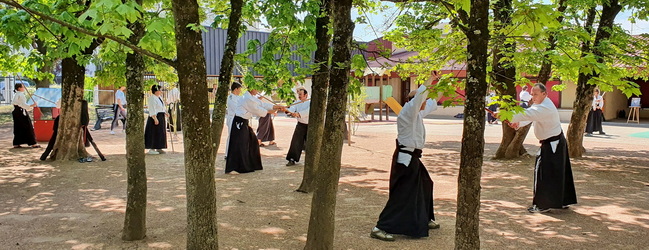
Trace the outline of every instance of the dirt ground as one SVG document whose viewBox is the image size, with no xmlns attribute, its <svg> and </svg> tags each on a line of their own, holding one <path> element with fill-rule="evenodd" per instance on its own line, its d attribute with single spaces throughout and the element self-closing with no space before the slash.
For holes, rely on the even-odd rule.
<svg viewBox="0 0 649 250">
<path fill-rule="evenodd" d="M 146 155 L 148 183 L 147 239 L 126 243 L 120 239 L 125 207 L 126 188 L 125 133 L 110 135 L 105 127 L 92 133 L 108 161 L 52 163 L 39 161 L 38 157 L 45 149 L 11 149 L 12 129 L 11 123 L 0 124 L 0 183 L 0 249 L 184 249 L 186 237 L 186 204 L 182 136 L 174 140 L 174 153 L 170 147 L 166 155 Z M 532 199 L 532 157 L 511 161 L 491 160 L 500 140 L 501 128 L 497 125 L 487 125 L 482 183 L 481 230 L 481 246 L 485 249 L 649 249 L 649 140 L 629 136 L 634 133 L 647 132 L 649 126 L 606 122 L 604 126 L 608 135 L 585 138 L 586 157 L 572 160 L 579 203 L 567 210 L 556 210 L 543 214 L 531 214 L 526 211 Z M 396 124 L 394 117 L 389 121 L 365 123 L 359 125 L 351 146 L 344 146 L 336 216 L 336 249 L 453 249 L 462 120 L 446 117 L 426 119 L 427 142 L 422 159 L 435 183 L 434 192 L 436 215 L 442 229 L 430 231 L 430 237 L 418 239 L 400 237 L 394 242 L 382 242 L 369 237 L 370 230 L 374 225 L 387 199 L 390 160 L 396 135 Z M 276 117 L 274 121 L 278 146 L 261 148 L 264 171 L 238 175 L 224 175 L 223 142 L 220 147 L 216 171 L 219 241 L 221 249 L 302 249 L 305 243 L 312 195 L 294 192 L 301 182 L 303 164 L 286 168 L 284 159 L 296 121 L 283 117 Z M 525 146 L 532 155 L 538 150 L 538 143 L 530 133 Z"/>
</svg>

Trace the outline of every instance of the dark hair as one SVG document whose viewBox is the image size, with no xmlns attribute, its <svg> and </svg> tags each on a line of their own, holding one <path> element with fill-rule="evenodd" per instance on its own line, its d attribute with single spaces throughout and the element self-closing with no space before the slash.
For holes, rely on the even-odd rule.
<svg viewBox="0 0 649 250">
<path fill-rule="evenodd" d="M 304 88 L 300 88 L 299 90 L 298 88 L 298 91 L 302 91 L 304 95 L 308 95 L 308 91 Z"/>
<path fill-rule="evenodd" d="M 231 91 L 233 91 L 238 88 L 240 88 L 243 86 L 240 83 L 236 82 L 232 82 L 231 87 Z"/>
<path fill-rule="evenodd" d="M 542 93 L 546 93 L 547 91 L 546 86 L 544 84 L 540 83 L 537 83 L 533 86 L 540 89 Z"/>
<path fill-rule="evenodd" d="M 18 90 L 20 88 L 25 86 L 21 83 L 16 83 L 14 87 L 14 92 Z"/>
<path fill-rule="evenodd" d="M 156 85 L 152 85 L 151 87 L 151 91 L 154 95 L 156 91 L 159 91 L 163 88 L 159 85 L 155 84 Z"/>
<path fill-rule="evenodd" d="M 527 90 L 528 88 L 527 84 L 526 86 L 525 84 L 522 88 L 523 90 Z"/>
</svg>

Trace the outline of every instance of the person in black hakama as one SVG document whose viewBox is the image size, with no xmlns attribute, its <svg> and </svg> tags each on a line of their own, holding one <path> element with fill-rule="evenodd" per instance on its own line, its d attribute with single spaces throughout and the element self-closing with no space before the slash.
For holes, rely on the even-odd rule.
<svg viewBox="0 0 649 250">
<path fill-rule="evenodd" d="M 595 88 L 592 104 L 592 108 L 588 115 L 586 129 L 587 136 L 592 136 L 593 131 L 598 131 L 600 135 L 606 135 L 602 128 L 603 114 L 602 110 L 604 103 L 603 97 L 599 94 L 599 90 Z"/>
<path fill-rule="evenodd" d="M 268 103 L 262 102 L 255 96 L 259 93 L 255 90 L 249 90 L 238 103 L 232 123 L 230 127 L 230 136 L 226 161 L 225 174 L 233 172 L 240 173 L 246 173 L 263 169 L 258 141 L 253 129 L 249 125 L 249 120 L 254 115 L 262 117 L 267 115 L 272 110 L 281 108 L 281 106 Z"/>
<path fill-rule="evenodd" d="M 290 166 L 294 165 L 300 160 L 302 152 L 305 148 L 306 138 L 307 140 L 308 125 L 308 121 L 310 105 L 310 101 L 308 99 L 308 94 L 307 89 L 301 88 L 297 90 L 299 102 L 294 104 L 288 108 L 284 110 L 287 114 L 292 117 L 297 118 L 297 124 L 293 134 L 289 150 L 285 159 L 289 162 L 285 166 Z"/>
<path fill-rule="evenodd" d="M 15 86 L 15 94 L 12 101 L 14 108 L 12 115 L 14 123 L 13 130 L 14 135 L 13 144 L 13 148 L 22 148 L 21 144 L 26 144 L 33 148 L 40 148 L 36 141 L 35 136 L 33 125 L 28 113 L 29 110 L 36 106 L 36 103 L 29 105 L 27 104 L 27 100 L 25 96 L 25 92 L 26 90 L 23 84 L 17 83 Z"/>
<path fill-rule="evenodd" d="M 144 138 L 145 136 L 145 148 L 149 149 L 148 154 L 163 154 L 166 152 L 162 149 L 167 149 L 166 130 L 165 119 L 167 115 L 164 102 L 161 97 L 162 92 L 160 85 L 154 85 L 150 88 L 153 94 L 148 99 L 147 103 L 149 114 L 146 124 Z"/>
<path fill-rule="evenodd" d="M 273 117 L 277 114 L 273 112 L 259 118 L 259 125 L 257 129 L 257 137 L 259 146 L 262 147 L 267 146 L 262 142 L 269 142 L 268 145 L 276 145 L 275 141 L 275 133 L 273 121 Z M 261 93 L 258 98 L 261 100 L 264 97 Z"/>
<path fill-rule="evenodd" d="M 437 109 L 436 101 L 426 98 L 428 91 L 425 85 L 410 94 L 413 98 L 405 104 L 398 116 L 397 121 L 398 135 L 396 143 L 396 148 L 393 155 L 390 175 L 389 198 L 385 207 L 381 213 L 377 224 L 372 230 L 370 236 L 381 240 L 390 241 L 394 240 L 393 234 L 400 234 L 415 237 L 428 237 L 428 229 L 436 229 L 441 226 L 435 222 L 433 203 L 433 182 L 427 170 L 420 160 L 425 142 L 425 128 L 423 122 L 423 117 Z"/>
<path fill-rule="evenodd" d="M 532 206 L 528 208 L 528 212 L 535 213 L 546 212 L 553 208 L 568 208 L 568 206 L 577 203 L 577 199 L 576 194 L 566 140 L 562 130 L 559 118 L 559 114 L 554 104 L 547 96 L 546 87 L 542 84 L 536 84 L 532 89 L 532 99 L 533 105 L 521 113 L 514 115 L 511 121 L 510 126 L 515 129 L 528 124 L 522 124 L 518 122 L 529 121 L 533 122 L 535 136 L 540 140 L 541 144 L 540 150 L 536 158 L 534 170 L 534 196 Z"/>
</svg>

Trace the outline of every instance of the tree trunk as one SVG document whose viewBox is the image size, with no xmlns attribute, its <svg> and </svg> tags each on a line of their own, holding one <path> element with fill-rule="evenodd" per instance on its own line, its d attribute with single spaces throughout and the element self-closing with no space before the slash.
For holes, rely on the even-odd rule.
<svg viewBox="0 0 649 250">
<path fill-rule="evenodd" d="M 207 92 L 207 80 L 205 59 L 203 53 L 204 49 L 200 30 L 193 30 L 187 25 L 200 25 L 198 10 L 199 6 L 196 0 L 187 1 L 176 0 L 172 1 L 175 24 L 177 56 L 176 69 L 178 74 L 181 98 L 183 103 L 182 121 L 184 140 L 187 204 L 187 249 L 218 249 L 214 168 L 215 162 L 214 147 L 210 128 L 209 105 Z"/>
<path fill-rule="evenodd" d="M 126 55 L 126 82 L 129 94 L 127 96 L 127 124 L 129 124 L 126 129 L 127 187 L 127 200 L 124 224 L 122 235 L 122 239 L 129 241 L 143 239 L 146 235 L 147 182 L 146 175 L 146 168 L 144 150 L 144 130 L 142 124 L 144 124 L 143 107 L 144 79 L 145 66 L 144 57 L 139 53 L 133 52 Z M 137 45 L 145 32 L 145 24 L 138 20 L 134 23 L 128 25 L 133 32 L 128 41 Z M 141 6 L 142 0 L 135 1 Z"/>
<path fill-rule="evenodd" d="M 73 57 L 63 59 L 62 64 L 62 91 L 61 106 L 57 138 L 51 154 L 51 159 L 62 161 L 73 160 L 89 156 L 81 139 L 81 110 L 84 91 L 85 67 L 79 65 L 77 60 Z"/>
<path fill-rule="evenodd" d="M 318 169 L 319 180 L 316 185 L 312 200 L 312 206 L 305 249 L 333 249 L 334 244 L 336 196 L 340 172 L 343 132 L 341 125 L 344 121 L 348 95 L 347 90 L 351 65 L 351 46 L 354 24 L 351 19 L 352 0 L 341 0 L 332 2 L 332 13 L 336 14 L 333 24 L 334 30 L 332 65 L 337 65 L 331 69 L 331 78 L 326 113 L 325 125 L 323 137 L 328 139 L 328 143 L 322 146 Z"/>
<path fill-rule="evenodd" d="M 243 4 L 243 0 L 230 0 L 231 11 L 229 15 L 229 20 L 227 32 L 227 40 L 224 53 L 222 58 L 218 81 L 218 87 L 216 91 L 216 95 L 212 117 L 212 124 L 211 130 L 214 148 L 213 154 L 215 160 L 218 149 L 223 128 L 227 103 L 228 92 L 230 88 L 233 66 L 234 68 L 234 56 L 236 52 L 237 43 L 241 29 L 241 19 Z"/>
<path fill-rule="evenodd" d="M 548 39 L 548 48 L 546 48 L 542 63 L 541 68 L 538 74 L 537 81 L 539 83 L 546 84 L 549 79 L 550 79 L 551 75 L 552 62 L 549 57 L 551 52 L 555 51 L 557 44 L 557 39 L 554 32 L 552 32 Z M 564 12 L 567 7 L 566 0 L 559 0 L 557 11 L 561 15 L 556 19 L 560 24 L 563 22 L 564 16 Z"/>
<path fill-rule="evenodd" d="M 493 5 L 494 19 L 497 23 L 496 25 L 497 35 L 494 36 L 493 61 L 492 59 L 493 71 L 492 75 L 493 83 L 499 96 L 503 96 L 508 95 L 512 97 L 514 102 L 516 99 L 516 86 L 515 82 L 516 76 L 516 69 L 512 60 L 510 59 L 512 54 L 516 51 L 516 43 L 512 41 L 508 41 L 506 34 L 502 33 L 501 30 L 511 25 L 512 0 L 500 0 Z M 503 137 L 494 158 L 497 159 L 508 159 L 517 158 L 522 155 L 527 153 L 523 145 L 524 139 L 527 135 L 529 129 L 524 129 L 514 130 L 504 123 L 502 123 Z M 513 140 L 516 138 L 522 138 L 522 140 Z"/>
<path fill-rule="evenodd" d="M 38 37 L 34 39 L 34 43 L 33 45 L 35 48 L 45 59 L 42 66 L 38 68 L 37 69 L 38 72 L 45 73 L 52 73 L 53 67 L 53 62 L 47 59 L 46 54 L 47 56 L 47 48 L 45 42 L 41 40 Z M 41 79 L 34 79 L 36 84 L 36 88 L 49 88 L 50 84 L 50 80 L 48 78 L 45 78 Z"/>
<path fill-rule="evenodd" d="M 465 113 L 458 184 L 457 209 L 455 233 L 455 249 L 480 249 L 479 229 L 480 183 L 484 149 L 484 131 L 485 127 L 484 98 L 487 89 L 486 72 L 488 53 L 487 48 L 489 40 L 489 31 L 488 27 L 489 19 L 489 0 L 471 0 L 471 6 L 466 33 L 468 39 L 467 52 L 467 72 Z"/>
<path fill-rule="evenodd" d="M 578 77 L 576 93 L 576 98 L 573 104 L 573 111 L 568 129 L 567 136 L 570 157 L 581 157 L 585 152 L 583 145 L 583 136 L 585 129 L 587 116 L 591 107 L 592 99 L 592 93 L 596 86 L 590 82 L 591 79 L 598 76 L 598 73 L 585 73 L 581 72 Z M 609 39 L 611 35 L 610 31 L 613 26 L 614 19 L 622 8 L 619 4 L 618 0 L 612 0 L 603 6 L 599 23 L 593 45 L 592 52 L 596 57 L 598 63 L 605 63 L 605 54 L 598 48 Z M 592 50 L 585 44 L 582 48 L 582 57 Z"/>
<path fill-rule="evenodd" d="M 314 187 L 315 174 L 317 170 L 317 163 L 319 159 L 322 144 L 324 129 L 324 118 L 327 101 L 327 91 L 329 79 L 329 64 L 328 66 L 330 36 L 328 35 L 331 10 L 331 0 L 321 0 L 320 15 L 316 20 L 316 33 L 315 38 L 317 42 L 317 48 L 315 52 L 314 61 L 319 66 L 314 74 L 311 91 L 311 97 L 309 123 L 309 128 L 307 132 L 306 152 L 308 152 L 305 156 L 305 164 L 301 186 L 295 191 L 308 193 L 313 191 Z"/>
</svg>

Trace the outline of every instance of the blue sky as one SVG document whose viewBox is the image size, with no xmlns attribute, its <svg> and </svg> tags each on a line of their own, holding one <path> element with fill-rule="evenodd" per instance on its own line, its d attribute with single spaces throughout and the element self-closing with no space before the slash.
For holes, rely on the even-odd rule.
<svg viewBox="0 0 649 250">
<path fill-rule="evenodd" d="M 354 39 L 358 41 L 370 41 L 382 36 L 383 32 L 389 29 L 390 24 L 398 10 L 394 7 L 394 3 L 382 2 L 385 6 L 386 5 L 391 7 L 387 10 L 377 14 L 367 14 L 369 19 L 367 24 L 356 24 L 354 32 Z M 631 32 L 631 34 L 636 34 L 649 33 L 649 21 L 639 21 L 635 24 L 631 24 L 628 19 L 632 12 L 630 11 L 626 11 L 619 14 L 618 15 L 615 22 L 621 24 L 623 28 Z M 357 18 L 358 14 L 353 12 L 353 18 Z"/>
</svg>

